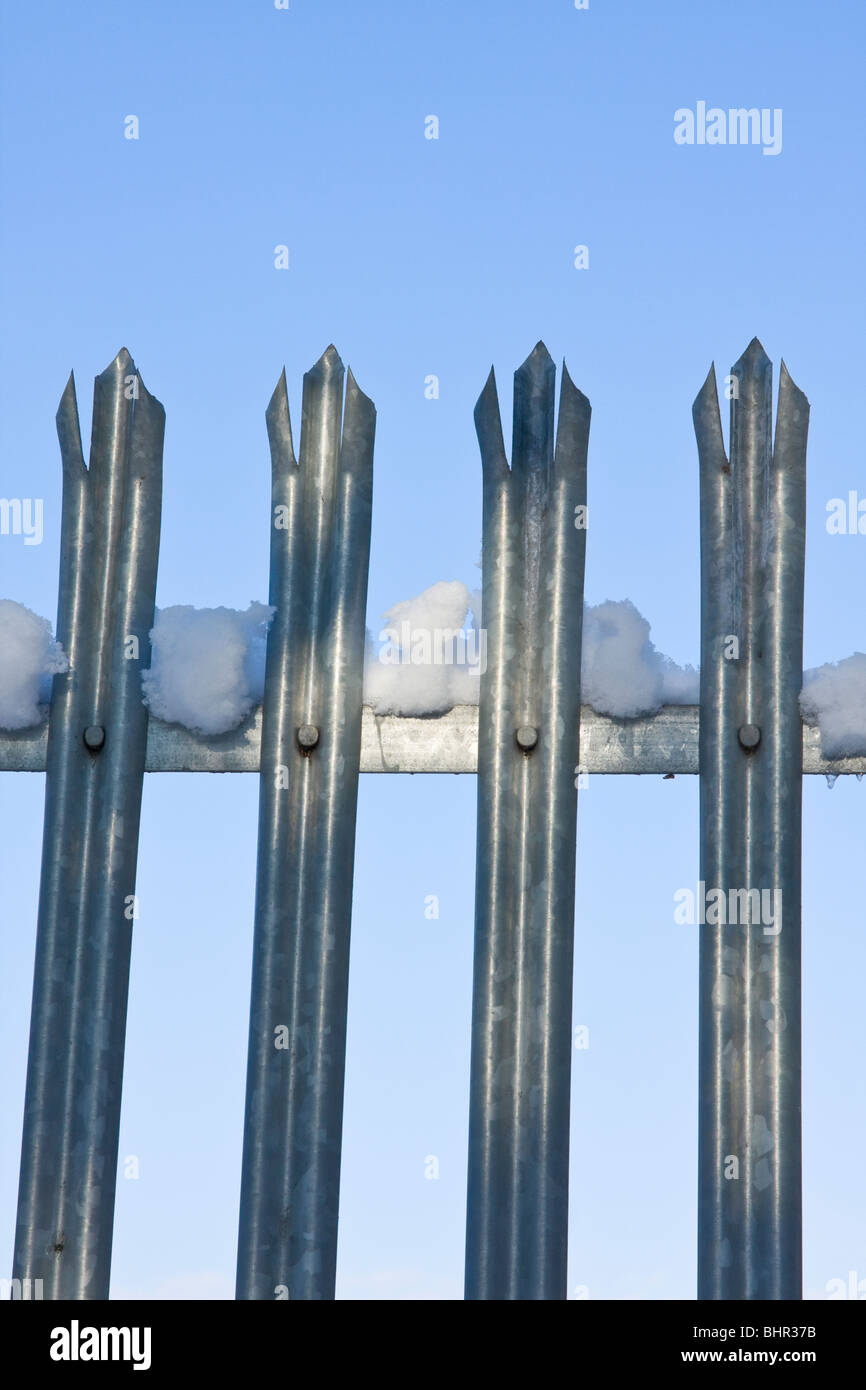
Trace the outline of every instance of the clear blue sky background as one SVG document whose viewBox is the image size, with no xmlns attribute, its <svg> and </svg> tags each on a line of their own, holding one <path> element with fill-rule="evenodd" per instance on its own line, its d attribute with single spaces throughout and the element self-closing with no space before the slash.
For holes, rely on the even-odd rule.
<svg viewBox="0 0 866 1390">
<path fill-rule="evenodd" d="M 55 616 L 61 480 L 53 413 L 71 367 L 77 376 L 83 432 L 89 439 L 91 382 L 124 343 L 167 412 L 164 514 L 158 602 L 240 606 L 267 595 L 269 473 L 263 411 L 284 362 L 296 422 L 302 375 L 332 339 L 379 410 L 369 619 L 441 578 L 479 582 L 480 473 L 471 408 L 494 361 L 508 429 L 511 373 L 540 337 L 592 401 L 586 599 L 631 598 L 650 620 L 656 645 L 681 662 L 698 660 L 698 485 L 690 406 L 713 357 L 723 375 L 755 333 L 810 397 L 806 665 L 866 649 L 862 599 L 866 538 L 825 534 L 826 500 L 866 486 L 861 430 L 866 351 L 863 286 L 864 10 L 858 2 L 595 0 L 582 12 L 570 0 L 292 1 L 288 12 L 265 0 L 7 3 L 2 11 L 1 495 L 45 498 L 45 542 L 0 538 L 0 594 Z M 362 778 L 352 960 L 339 1289 L 343 1298 L 461 1297 L 474 869 L 474 778 Z M 570 1284 L 596 1298 L 690 1298 L 695 1296 L 697 933 L 673 923 L 673 892 L 697 879 L 697 779 L 592 779 L 579 804 L 575 1022 L 590 1026 L 590 1050 L 575 1053 Z M 230 1297 L 233 1292 L 255 864 L 256 778 L 151 776 L 145 786 L 115 1237 L 113 1295 Z M 864 784 L 807 779 L 805 802 L 805 1173 L 807 1290 L 821 1297 L 829 1278 L 866 1277 L 865 1096 L 862 1061 Z M 0 1113 L 0 1274 L 11 1264 L 40 857 L 42 777 L 0 775 Z M 675 145 L 673 112 L 697 104 L 783 108 L 783 150 Z M 440 400 L 424 399 L 426 374 L 440 375 Z M 572 267 L 576 243 L 589 245 L 590 269 Z M 440 919 L 424 918 L 425 895 L 440 895 Z M 273 268 L 278 243 L 290 246 L 290 270 Z M 123 1179 L 123 1156 L 138 1156 L 140 1178 Z M 126 115 L 140 117 L 140 140 L 124 139 Z M 440 140 L 423 138 L 427 115 L 440 117 Z M 428 1154 L 440 1158 L 440 1179 L 424 1180 Z"/>
</svg>

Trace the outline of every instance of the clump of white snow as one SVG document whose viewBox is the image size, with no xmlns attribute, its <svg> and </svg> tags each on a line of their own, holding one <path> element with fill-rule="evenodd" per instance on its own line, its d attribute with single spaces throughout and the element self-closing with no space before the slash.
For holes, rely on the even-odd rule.
<svg viewBox="0 0 866 1390">
<path fill-rule="evenodd" d="M 220 734 L 237 727 L 263 697 L 267 632 L 275 610 L 266 604 L 251 602 L 246 612 L 223 607 L 199 609 L 185 604 L 158 610 L 152 634 L 152 660 L 150 669 L 142 673 L 143 698 L 154 716 L 168 722 L 179 723 L 200 734 Z"/>
<path fill-rule="evenodd" d="M 480 676 L 486 666 L 486 633 L 478 627 L 479 601 L 461 581 L 442 582 L 435 584 L 413 599 L 399 602 L 384 614 L 384 626 L 375 639 L 368 632 L 364 679 L 364 702 L 377 713 L 409 716 L 442 713 L 459 704 L 478 704 Z M 470 609 L 474 610 L 472 621 L 467 623 Z"/>
<path fill-rule="evenodd" d="M 649 638 L 650 626 L 631 602 L 608 601 L 585 607 L 583 624 L 581 700 L 600 713 L 618 717 L 634 717 L 653 713 L 666 704 L 695 704 L 699 698 L 699 671 L 691 666 L 681 667 L 658 651 Z"/>
<path fill-rule="evenodd" d="M 38 725 L 45 716 L 47 703 L 50 699 L 52 676 L 68 670 L 68 661 L 62 648 L 52 637 L 50 622 L 19 603 L 4 599 L 0 601 L 0 729 L 16 730 Z"/>
<path fill-rule="evenodd" d="M 183 604 L 158 611 L 152 634 L 152 667 L 141 675 L 145 700 L 153 715 L 208 736 L 236 728 L 263 697 L 267 635 L 275 609 L 253 601 L 245 612 L 226 608 L 198 609 Z M 363 701 L 377 713 L 411 716 L 443 713 L 459 704 L 476 704 L 487 659 L 486 632 L 481 623 L 481 594 L 456 581 L 434 584 L 416 598 L 395 604 L 384 616 L 385 624 L 376 638 L 367 634 Z M 650 626 L 631 601 L 586 605 L 584 614 L 581 700 L 600 713 L 627 719 L 653 713 L 666 704 L 696 704 L 699 699 L 699 670 L 680 666 L 658 651 L 650 639 Z M 0 729 L 17 730 L 40 724 L 45 715 L 53 675 L 70 669 L 64 651 L 52 637 L 50 623 L 19 603 L 0 599 Z M 866 755 L 866 653 L 859 653 L 805 672 L 800 704 L 803 719 L 819 724 L 823 755 L 828 758 Z"/>
<path fill-rule="evenodd" d="M 866 653 L 856 652 L 837 663 L 830 663 L 805 671 L 803 689 L 800 696 L 801 713 L 808 722 L 819 724 L 823 757 L 830 758 L 866 755 Z"/>
<path fill-rule="evenodd" d="M 431 631 L 435 629 L 455 629 L 461 627 L 470 607 L 470 595 L 467 586 L 459 581 L 442 581 L 432 585 L 416 598 L 395 603 L 384 615 L 385 631 L 390 630 L 399 638 L 404 634 L 403 624 L 407 625 L 410 631 Z"/>
<path fill-rule="evenodd" d="M 486 668 L 486 632 L 481 625 L 480 593 L 456 581 L 433 585 L 416 598 L 396 604 L 385 614 L 385 625 L 376 645 L 368 634 L 363 700 L 378 714 L 414 715 L 443 713 L 457 704 L 475 704 L 479 699 L 480 676 Z M 630 601 L 586 605 L 584 614 L 582 700 L 601 713 L 627 718 L 654 712 L 664 704 L 696 704 L 699 698 L 699 672 L 691 666 L 681 667 L 656 650 L 649 638 L 649 625 Z M 436 655 L 440 649 L 453 652 L 452 657 Z M 449 646 L 446 638 L 461 634 Z M 472 623 L 467 627 L 468 610 L 472 611 Z"/>
</svg>

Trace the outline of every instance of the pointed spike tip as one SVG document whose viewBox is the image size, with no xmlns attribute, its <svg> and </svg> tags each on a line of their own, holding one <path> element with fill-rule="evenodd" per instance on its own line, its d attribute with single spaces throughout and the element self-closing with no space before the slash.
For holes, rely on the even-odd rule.
<svg viewBox="0 0 866 1390">
<path fill-rule="evenodd" d="M 714 361 L 692 405 L 692 419 L 698 447 L 699 461 L 701 469 L 721 468 L 724 473 L 730 472 L 730 463 L 725 449 Z"/>
<path fill-rule="evenodd" d="M 732 369 L 741 368 L 757 373 L 772 366 L 772 362 L 765 351 L 761 342 L 757 337 L 753 337 L 749 344 Z"/>
<path fill-rule="evenodd" d="M 332 380 L 343 375 L 344 371 L 344 365 L 334 345 L 330 344 L 310 370 L 305 375 L 305 380 L 320 378 L 326 380 Z"/>
<path fill-rule="evenodd" d="M 699 390 L 693 403 L 693 411 L 702 405 L 708 396 L 718 402 L 718 392 L 715 365 L 714 361 L 712 361 L 706 377 Z"/>
<path fill-rule="evenodd" d="M 801 391 L 794 380 L 787 366 L 785 359 L 783 357 L 780 362 L 780 382 L 785 381 L 796 390 Z"/>
<path fill-rule="evenodd" d="M 57 421 L 67 417 L 73 419 L 78 429 L 78 415 L 77 396 L 74 375 L 71 371 L 69 376 L 62 392 L 56 414 Z"/>
<path fill-rule="evenodd" d="M 61 445 L 62 466 L 65 474 L 71 468 L 86 472 L 87 467 L 82 450 L 80 423 L 74 377 L 74 373 L 70 371 L 69 377 L 62 393 L 55 416 L 55 421 Z"/>
<path fill-rule="evenodd" d="M 347 390 L 347 394 L 352 393 L 359 401 L 368 404 L 375 414 L 375 404 L 359 385 L 350 365 L 346 370 Z"/>
<path fill-rule="evenodd" d="M 553 368 L 555 371 L 555 365 L 551 356 L 543 340 L 539 340 L 524 362 L 519 370 L 523 370 L 533 367 Z"/>
<path fill-rule="evenodd" d="M 112 377 L 118 377 L 129 374 L 130 370 L 135 371 L 133 359 L 125 347 L 121 347 L 116 355 L 103 371 L 97 375 L 96 380 L 106 382 Z"/>
<path fill-rule="evenodd" d="M 591 410 L 591 404 L 588 397 L 575 384 L 568 370 L 565 359 L 563 359 L 560 392 L 560 404 L 564 399 L 566 394 L 570 394 L 578 405 L 588 414 Z"/>
<path fill-rule="evenodd" d="M 476 403 L 474 411 L 474 420 L 482 458 L 482 466 L 485 472 L 491 469 L 496 473 L 508 471 L 508 463 L 505 446 L 494 370 L 492 366 L 489 375 Z"/>
<path fill-rule="evenodd" d="M 495 375 L 495 370 L 492 365 L 488 376 L 476 402 L 474 413 L 477 423 L 480 413 L 487 411 L 494 411 L 499 417 L 499 410 L 498 393 Z"/>
<path fill-rule="evenodd" d="M 797 384 L 791 375 L 783 357 L 780 364 L 780 394 L 783 390 L 793 392 L 800 399 L 807 409 L 810 409 L 810 403 L 805 393 Z"/>
<path fill-rule="evenodd" d="M 287 382 L 285 366 L 284 365 L 273 391 L 265 414 L 269 417 L 282 407 L 288 408 L 288 397 Z"/>
</svg>

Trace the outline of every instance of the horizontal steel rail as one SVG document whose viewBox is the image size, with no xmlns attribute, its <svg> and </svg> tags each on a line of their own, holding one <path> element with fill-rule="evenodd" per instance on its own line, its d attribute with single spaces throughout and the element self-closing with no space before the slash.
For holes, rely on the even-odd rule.
<svg viewBox="0 0 866 1390">
<path fill-rule="evenodd" d="M 655 714 L 632 719 L 610 718 L 583 705 L 580 720 L 580 767 L 589 775 L 698 775 L 699 706 L 665 706 Z M 361 759 L 361 773 L 433 773 L 472 774 L 477 772 L 478 706 L 460 705 L 445 714 L 425 717 L 378 716 L 368 706 L 363 709 Z M 151 716 L 148 729 L 146 771 L 151 772 L 254 773 L 260 772 L 261 712 L 260 706 L 232 733 L 204 737 Z M 0 731 L 0 772 L 45 772 L 48 725 L 16 732 Z M 826 759 L 822 754 L 818 727 L 802 724 L 803 775 L 866 775 L 866 756 Z"/>
</svg>

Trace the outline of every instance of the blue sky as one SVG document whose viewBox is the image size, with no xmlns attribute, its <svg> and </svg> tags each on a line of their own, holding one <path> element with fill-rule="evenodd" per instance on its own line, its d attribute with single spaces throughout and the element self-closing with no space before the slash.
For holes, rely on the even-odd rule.
<svg viewBox="0 0 866 1390">
<path fill-rule="evenodd" d="M 302 374 L 332 340 L 378 408 L 369 620 L 442 578 L 478 584 L 481 476 L 471 412 L 492 361 L 507 422 L 511 374 L 540 337 L 592 401 L 586 599 L 631 598 L 650 621 L 656 646 L 680 662 L 698 660 L 698 478 L 690 407 L 713 358 L 721 376 L 757 333 L 777 368 L 782 357 L 810 400 L 806 665 L 866 649 L 862 602 L 866 537 L 826 534 L 826 501 L 866 486 L 859 431 L 864 367 L 862 6 L 797 0 L 591 3 L 585 12 L 566 0 L 438 0 L 438 4 L 295 0 L 282 12 L 269 0 L 20 5 L 5 2 L 0 37 L 0 279 L 5 327 L 0 342 L 0 495 L 45 498 L 45 540 L 37 548 L 0 536 L 0 594 L 55 616 L 61 472 L 53 417 L 70 368 L 76 369 L 83 434 L 89 439 L 91 381 L 124 344 L 168 414 L 158 603 L 238 606 L 267 596 L 269 468 L 263 412 L 284 363 L 296 423 Z M 338 1294 L 366 1298 L 461 1297 L 473 907 L 475 790 L 473 778 L 363 777 L 360 789 Z M 590 1049 L 575 1054 L 570 1285 L 601 1299 L 695 1296 L 697 936 L 673 922 L 673 892 L 697 880 L 697 779 L 593 778 L 579 801 L 575 1022 L 590 1026 Z M 145 785 L 115 1235 L 113 1294 L 227 1297 L 233 1291 L 251 942 L 257 788 L 254 777 L 152 776 Z M 866 1279 L 866 1202 L 859 1169 L 864 1144 L 862 862 L 866 785 L 808 778 L 804 814 L 804 1080 L 806 1289 L 815 1294 L 853 1269 Z M 0 1266 L 11 1261 L 41 841 L 42 778 L 0 775 L 0 1104 Z M 783 110 L 783 150 L 676 145 L 673 112 L 700 102 Z M 138 1156 L 140 1178 L 123 1178 L 123 1156 Z M 440 376 L 440 399 L 424 399 L 427 374 Z M 439 920 L 424 918 L 426 895 L 440 896 Z M 575 245 L 589 246 L 589 269 L 574 269 Z M 439 1156 L 440 1179 L 424 1179 L 426 1155 Z M 123 138 L 127 115 L 139 116 L 139 140 Z M 290 269 L 273 267 L 278 244 L 289 246 Z M 429 114 L 440 118 L 439 140 L 423 138 Z"/>
</svg>

